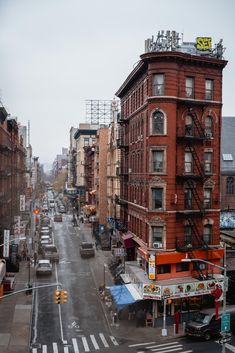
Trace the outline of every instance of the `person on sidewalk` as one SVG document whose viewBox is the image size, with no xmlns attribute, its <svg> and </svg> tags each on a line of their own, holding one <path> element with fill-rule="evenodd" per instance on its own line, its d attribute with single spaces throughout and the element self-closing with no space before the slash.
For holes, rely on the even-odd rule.
<svg viewBox="0 0 235 353">
<path fill-rule="evenodd" d="M 136 323 L 136 327 L 144 327 L 145 325 L 146 314 L 145 310 L 144 310 L 141 308 L 137 311 L 136 316 L 137 320 Z"/>
</svg>

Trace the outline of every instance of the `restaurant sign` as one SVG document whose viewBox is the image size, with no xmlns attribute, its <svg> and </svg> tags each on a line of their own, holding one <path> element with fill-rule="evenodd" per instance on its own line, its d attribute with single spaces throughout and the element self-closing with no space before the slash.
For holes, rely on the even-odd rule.
<svg viewBox="0 0 235 353">
<path fill-rule="evenodd" d="M 160 300 L 169 298 L 172 299 L 182 298 L 194 296 L 201 295 L 211 294 L 212 290 L 214 290 L 217 283 L 223 290 L 223 279 L 212 279 L 210 280 L 202 281 L 179 284 L 164 286 L 159 285 L 152 283 L 148 285 L 144 285 L 143 292 L 143 299 L 158 299 Z"/>
</svg>

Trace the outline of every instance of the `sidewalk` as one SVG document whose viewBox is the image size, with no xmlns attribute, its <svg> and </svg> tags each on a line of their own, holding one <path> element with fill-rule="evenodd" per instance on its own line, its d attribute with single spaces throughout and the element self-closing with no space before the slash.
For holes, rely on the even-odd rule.
<svg viewBox="0 0 235 353">
<path fill-rule="evenodd" d="M 10 296 L 0 300 L 0 353 L 25 353 L 29 352 L 30 334 L 31 319 L 32 295 L 27 295 L 23 292 L 15 295 Z M 28 261 L 20 261 L 20 269 L 18 273 L 15 273 L 15 288 L 14 292 L 26 288 L 28 283 L 28 276 L 29 272 Z M 34 273 L 33 268 L 30 268 L 32 274 Z"/>
<path fill-rule="evenodd" d="M 122 339 L 126 339 L 130 340 L 143 342 L 144 341 L 162 341 L 170 338 L 175 339 L 183 336 L 182 324 L 180 325 L 178 334 L 174 335 L 174 325 L 166 326 L 167 332 L 167 336 L 162 336 L 162 327 L 136 327 L 136 319 L 130 320 L 125 319 L 121 320 L 118 319 L 116 325 L 114 322 L 113 313 L 110 308 L 105 301 L 101 299 L 102 306 L 110 329 L 113 335 L 117 338 Z M 97 281 L 99 281 L 99 285 L 103 285 L 104 279 L 104 270 L 105 272 L 105 282 L 106 288 L 114 285 L 113 279 L 108 267 L 104 268 L 104 264 L 108 264 L 108 263 L 112 256 L 111 251 L 105 251 L 98 249 L 95 256 L 96 261 L 97 265 L 94 270 Z M 86 224 L 80 224 L 80 229 L 84 235 L 87 240 L 91 240 L 94 242 L 92 238 L 91 225 L 84 223 Z"/>
</svg>

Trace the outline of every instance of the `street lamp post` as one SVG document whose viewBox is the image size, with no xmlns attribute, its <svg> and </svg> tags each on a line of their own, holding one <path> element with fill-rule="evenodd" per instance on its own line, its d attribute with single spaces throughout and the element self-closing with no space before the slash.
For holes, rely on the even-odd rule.
<svg viewBox="0 0 235 353">
<path fill-rule="evenodd" d="M 187 258 L 180 260 L 183 262 L 202 262 L 218 268 L 224 271 L 224 279 L 223 298 L 223 314 L 227 313 L 226 312 L 226 300 L 227 282 L 227 272 L 226 259 L 226 255 L 224 255 L 224 266 L 220 266 L 203 259 L 199 259 L 195 258 L 191 259 L 192 258 Z M 225 343 L 226 332 L 222 332 L 222 353 L 225 353 L 226 350 Z M 226 249 L 225 247 L 225 251 L 226 253 Z"/>
</svg>

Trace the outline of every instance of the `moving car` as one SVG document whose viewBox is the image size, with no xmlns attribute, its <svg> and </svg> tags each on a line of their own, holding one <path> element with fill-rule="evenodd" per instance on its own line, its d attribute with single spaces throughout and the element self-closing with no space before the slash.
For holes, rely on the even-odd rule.
<svg viewBox="0 0 235 353">
<path fill-rule="evenodd" d="M 63 217 L 62 214 L 57 214 L 55 215 L 54 216 L 54 222 L 62 222 L 63 221 Z"/>
<path fill-rule="evenodd" d="M 37 265 L 36 268 L 36 273 L 37 277 L 39 275 L 51 275 L 52 273 L 52 266 L 49 260 L 45 260 L 46 259 L 42 260 L 39 260 Z"/>
<path fill-rule="evenodd" d="M 42 257 L 45 259 L 52 261 L 58 262 L 59 260 L 59 255 L 57 247 L 53 244 L 47 244 L 42 247 Z"/>
<path fill-rule="evenodd" d="M 81 257 L 94 257 L 95 255 L 95 253 L 94 244 L 89 242 L 82 242 L 80 246 L 80 253 Z"/>
</svg>

